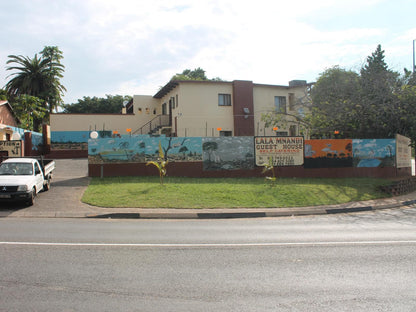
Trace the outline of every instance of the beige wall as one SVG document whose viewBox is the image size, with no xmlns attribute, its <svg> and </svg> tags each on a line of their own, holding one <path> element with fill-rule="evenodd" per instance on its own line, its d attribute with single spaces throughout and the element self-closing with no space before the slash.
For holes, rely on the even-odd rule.
<svg viewBox="0 0 416 312">
<path fill-rule="evenodd" d="M 7 136 L 10 136 L 10 139 L 14 139 L 12 137 L 13 133 L 14 133 L 12 129 L 7 126 L 9 125 L 4 125 L 0 123 L 0 141 L 2 141 L 7 139 Z"/>
<path fill-rule="evenodd" d="M 260 135 L 273 136 L 276 134 L 272 127 L 266 128 L 261 118 L 263 114 L 271 113 L 275 112 L 275 106 L 274 101 L 276 96 L 282 96 L 286 97 L 286 112 L 289 114 L 298 115 L 299 103 L 304 102 L 306 87 L 293 87 L 261 85 L 256 85 L 255 83 L 253 92 L 254 104 L 255 135 Z M 290 125 L 296 125 L 296 135 L 299 135 L 299 125 L 295 118 L 288 116 L 283 116 L 287 121 L 278 125 L 279 129 L 278 131 L 285 131 L 289 133 L 289 129 Z M 295 102 L 294 109 L 290 111 L 289 102 L 289 93 L 293 93 Z M 307 108 L 305 106 L 303 111 L 307 112 Z"/>
<path fill-rule="evenodd" d="M 179 105 L 173 111 L 173 116 L 177 121 L 177 136 L 219 136 L 219 132 L 216 128 L 222 128 L 223 131 L 233 131 L 233 113 L 232 106 L 218 106 L 218 94 L 231 94 L 232 99 L 232 84 L 216 83 L 208 82 L 210 83 L 185 83 L 181 84 L 179 90 L 174 89 L 170 93 L 178 92 Z"/>
<path fill-rule="evenodd" d="M 68 131 L 115 130 L 122 134 L 127 134 L 126 129 L 131 128 L 133 133 L 141 127 L 162 113 L 162 106 L 165 102 L 169 114 L 169 99 L 174 98 L 175 104 L 172 110 L 172 132 L 177 131 L 176 135 L 181 137 L 186 136 L 219 136 L 220 132 L 216 129 L 220 128 L 224 131 L 231 131 L 234 136 L 233 106 L 218 106 L 218 94 L 230 94 L 233 102 L 233 82 L 181 82 L 161 99 L 157 99 L 151 96 L 134 95 L 133 100 L 133 114 L 124 115 L 120 114 L 103 114 L 99 115 L 91 114 L 86 115 L 80 114 L 51 114 L 51 131 Z M 275 131 L 270 128 L 265 128 L 261 118 L 262 114 L 275 111 L 274 96 L 286 96 L 287 113 L 297 113 L 289 110 L 289 94 L 293 93 L 297 102 L 305 96 L 305 87 L 297 87 L 277 86 L 253 84 L 254 118 L 254 135 L 276 135 Z M 285 125 L 279 125 L 279 131 L 289 131 L 289 127 L 292 123 L 297 126 L 297 135 L 299 130 L 298 124 L 289 122 Z"/>
<path fill-rule="evenodd" d="M 162 113 L 161 108 L 160 101 L 152 96 L 134 95 L 133 100 L 133 112 L 135 116 L 134 120 L 134 124 L 130 125 L 133 133 L 138 130 L 144 125 Z"/>
<path fill-rule="evenodd" d="M 104 130 L 119 131 L 120 134 L 127 134 L 126 129 L 136 125 L 135 119 L 135 115 L 127 115 L 103 114 L 99 115 L 95 114 L 50 114 L 50 121 L 51 131 L 93 131 L 95 130 L 99 131 Z"/>
<path fill-rule="evenodd" d="M 127 129 L 131 129 L 133 133 L 144 124 L 156 117 L 153 110 L 158 108 L 159 101 L 151 96 L 134 95 L 133 100 L 133 109 L 134 113 L 125 115 L 121 114 L 50 114 L 50 121 L 51 131 L 79 131 L 102 130 L 106 130 L 117 131 L 121 134 L 128 134 Z M 160 114 L 160 110 L 155 113 Z M 141 107 L 141 113 L 139 110 Z"/>
</svg>

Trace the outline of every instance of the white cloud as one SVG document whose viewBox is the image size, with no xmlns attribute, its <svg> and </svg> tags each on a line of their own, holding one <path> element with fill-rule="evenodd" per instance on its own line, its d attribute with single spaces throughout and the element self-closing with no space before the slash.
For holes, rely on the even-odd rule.
<svg viewBox="0 0 416 312">
<path fill-rule="evenodd" d="M 226 80 L 245 79 L 260 83 L 284 84 L 293 79 L 313 80 L 328 67 L 339 65 L 346 68 L 359 67 L 380 42 L 386 51 L 386 59 L 398 67 L 404 67 L 403 60 L 411 61 L 411 41 L 416 38 L 416 30 L 407 19 L 400 19 L 400 30 L 393 14 L 389 20 L 383 20 L 379 13 L 386 14 L 388 0 L 303 0 L 293 1 L 259 0 L 252 2 L 238 0 L 156 0 L 152 1 L 136 0 L 94 0 L 76 1 L 16 0 L 7 4 L 7 12 L 19 12 L 19 23 L 15 23 L 16 15 L 0 13 L 4 26 L 0 31 L 5 40 L 0 51 L 0 59 L 5 60 L 8 54 L 21 54 L 31 56 L 42 49 L 44 45 L 58 45 L 64 53 L 66 70 L 65 81 L 68 91 L 66 98 L 69 103 L 84 95 L 117 94 L 153 94 L 175 74 L 187 68 L 203 67 L 210 78 L 219 77 Z M 407 7 L 411 7 L 412 1 L 398 0 L 394 3 L 405 12 Z M 366 11 L 373 13 L 382 23 L 372 21 L 370 16 L 363 20 Z M 4 80 L 5 73 L 0 71 L 0 79 Z"/>
</svg>

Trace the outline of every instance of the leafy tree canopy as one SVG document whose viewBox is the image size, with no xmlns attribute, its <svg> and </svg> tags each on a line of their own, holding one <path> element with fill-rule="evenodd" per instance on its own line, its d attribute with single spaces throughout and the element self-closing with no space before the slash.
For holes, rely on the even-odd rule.
<svg viewBox="0 0 416 312">
<path fill-rule="evenodd" d="M 106 95 L 106 98 L 90 97 L 83 97 L 83 99 L 79 99 L 77 103 L 69 104 L 64 105 L 64 113 L 85 114 L 90 113 L 88 114 L 104 113 L 115 114 L 120 113 L 125 102 L 131 101 L 132 97 L 130 96 L 114 95 Z"/>
<path fill-rule="evenodd" d="M 27 129 L 33 129 L 36 131 L 40 131 L 40 129 L 36 129 L 33 124 L 37 120 L 42 120 L 47 115 L 48 111 L 44 106 L 44 101 L 36 97 L 28 95 L 22 95 L 15 99 L 15 100 L 13 109 L 20 122 L 20 127 Z"/>
<path fill-rule="evenodd" d="M 172 80 L 194 80 L 205 81 L 209 80 L 216 81 L 222 81 L 222 79 L 217 77 L 212 79 L 208 79 L 206 75 L 204 70 L 199 67 L 193 70 L 189 69 L 185 69 L 182 73 L 174 75 L 171 79 Z"/>
<path fill-rule="evenodd" d="M 9 75 L 10 79 L 6 84 L 5 89 L 7 93 L 9 101 L 15 111 L 24 111 L 16 106 L 22 104 L 26 99 L 19 99 L 23 96 L 32 96 L 38 98 L 42 104 L 41 111 L 33 111 L 33 129 L 38 131 L 41 123 L 47 121 L 49 113 L 63 104 L 62 96 L 66 88 L 61 84 L 60 80 L 63 76 L 65 66 L 60 62 L 63 57 L 63 53 L 55 46 L 45 46 L 38 57 L 37 53 L 33 58 L 20 55 L 8 55 L 9 60 L 5 63 L 9 65 L 6 70 L 13 72 Z M 44 115 L 45 110 L 48 112 Z"/>
<path fill-rule="evenodd" d="M 311 91 L 312 103 L 311 114 L 307 117 L 312 126 L 312 136 L 317 137 L 331 137 L 335 131 L 339 131 L 339 137 L 360 138 L 391 138 L 397 133 L 405 135 L 411 138 L 414 144 L 416 140 L 416 133 L 413 129 L 416 122 L 416 89 L 414 89 L 414 74 L 406 70 L 403 75 L 389 69 L 385 61 L 384 52 L 379 44 L 376 50 L 368 57 L 366 62 L 358 73 L 335 67 L 327 70 L 321 74 Z"/>
<path fill-rule="evenodd" d="M 5 90 L 1 89 L 0 90 L 0 100 L 7 100 L 7 92 Z"/>
<path fill-rule="evenodd" d="M 391 138 L 400 133 L 412 139 L 412 146 L 416 146 L 416 76 L 414 72 L 404 69 L 404 75 L 390 69 L 385 61 L 384 51 L 379 44 L 375 51 L 367 58 L 366 62 L 358 73 L 335 66 L 324 71 L 320 75 L 310 91 L 310 99 L 306 101 L 299 101 L 299 105 L 308 109 L 306 117 L 299 113 L 295 115 L 274 112 L 261 115 L 266 127 L 284 126 L 286 121 L 291 120 L 304 127 L 313 138 L 327 138 L 336 136 L 338 138 Z M 309 99 L 307 95 L 303 99 Z"/>
</svg>

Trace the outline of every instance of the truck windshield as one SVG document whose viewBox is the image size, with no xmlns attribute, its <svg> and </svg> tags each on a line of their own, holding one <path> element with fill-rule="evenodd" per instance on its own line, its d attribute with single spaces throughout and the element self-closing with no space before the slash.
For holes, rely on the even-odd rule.
<svg viewBox="0 0 416 312">
<path fill-rule="evenodd" d="M 32 164 L 28 163 L 2 163 L 0 166 L 0 175 L 32 175 L 33 173 Z"/>
</svg>

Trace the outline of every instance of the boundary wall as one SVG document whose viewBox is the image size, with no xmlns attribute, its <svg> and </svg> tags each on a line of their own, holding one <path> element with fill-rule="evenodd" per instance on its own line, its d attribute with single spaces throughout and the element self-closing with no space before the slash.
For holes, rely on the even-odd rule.
<svg viewBox="0 0 416 312">
<path fill-rule="evenodd" d="M 285 149 L 274 143 L 269 147 L 255 145 L 256 137 L 153 137 L 145 135 L 135 136 L 122 135 L 118 137 L 90 139 L 88 143 L 88 173 L 90 177 L 137 176 L 154 176 L 159 174 L 154 166 L 146 166 L 147 161 L 156 161 L 159 157 L 159 145 L 168 161 L 167 170 L 167 176 L 200 177 L 264 177 L 263 168 L 265 158 L 263 156 L 263 165 L 258 163 L 264 149 L 268 151 L 269 159 L 275 163 L 275 174 L 279 177 L 326 177 L 330 178 L 349 177 L 399 178 L 411 176 L 411 156 L 410 147 L 396 139 L 374 139 L 304 140 L 303 144 Z M 296 165 L 290 165 L 292 154 L 296 154 Z M 257 140 L 262 142 L 273 141 L 276 137 L 266 140 Z M 397 159 L 401 159 L 399 167 Z"/>
</svg>

